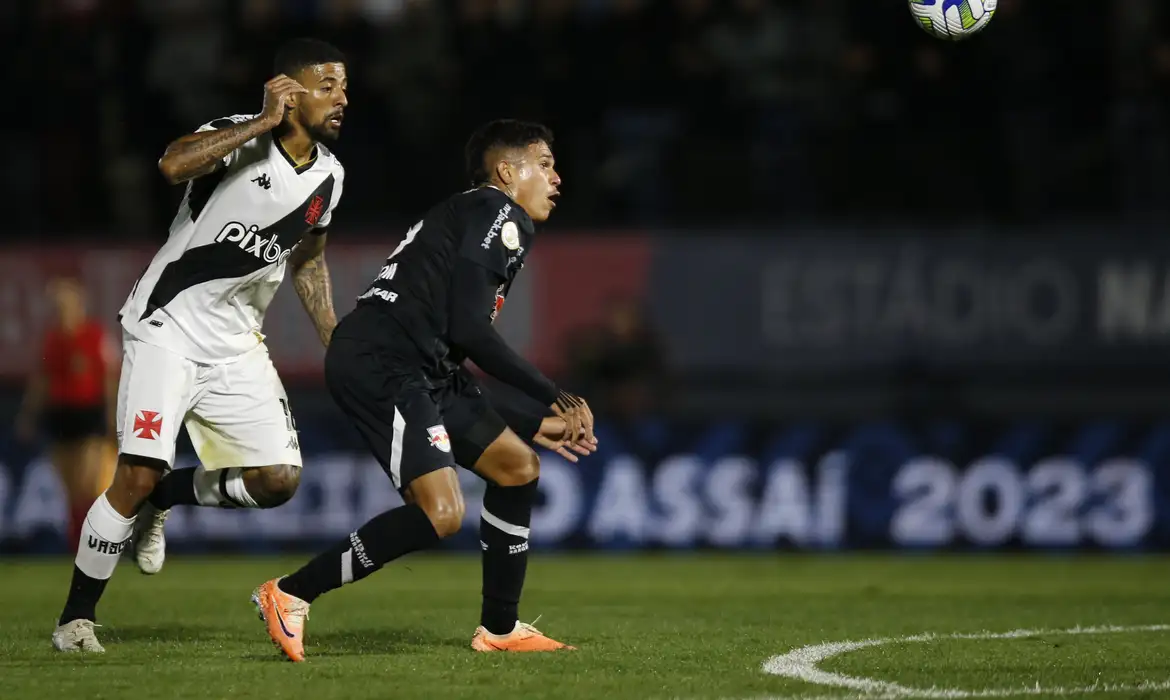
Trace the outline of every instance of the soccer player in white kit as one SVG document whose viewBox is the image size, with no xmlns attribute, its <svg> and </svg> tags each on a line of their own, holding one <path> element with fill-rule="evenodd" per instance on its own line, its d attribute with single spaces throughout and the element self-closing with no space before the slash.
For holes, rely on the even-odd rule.
<svg viewBox="0 0 1170 700">
<path fill-rule="evenodd" d="M 120 456 L 112 485 L 90 508 L 82 531 L 68 598 L 52 639 L 57 650 L 104 652 L 93 631 L 97 604 L 122 552 L 130 546 L 143 573 L 157 573 L 164 560 L 163 522 L 171 505 L 195 505 L 231 508 L 272 508 L 289 500 L 297 488 L 302 463 L 296 429 L 285 392 L 270 359 L 261 329 L 265 311 L 290 267 L 297 292 L 323 343 L 328 345 L 336 321 L 329 278 L 323 255 L 327 228 L 341 196 L 344 170 L 322 142 L 337 139 L 347 101 L 345 59 L 335 47 L 313 39 L 296 39 L 282 46 L 275 59 L 276 76 L 265 85 L 263 110 L 259 115 L 218 118 L 170 144 L 158 164 L 170 184 L 189 183 L 167 240 L 133 288 L 120 313 L 124 347 L 116 420 Z M 172 470 L 179 423 L 185 424 L 200 461 L 197 467 Z"/>
</svg>

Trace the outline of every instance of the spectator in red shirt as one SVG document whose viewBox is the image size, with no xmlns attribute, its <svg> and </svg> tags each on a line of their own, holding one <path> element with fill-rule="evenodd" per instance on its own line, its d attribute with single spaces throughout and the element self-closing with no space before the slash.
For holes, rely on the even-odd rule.
<svg viewBox="0 0 1170 700">
<path fill-rule="evenodd" d="M 17 424 L 17 436 L 29 441 L 36 439 L 38 424 L 50 444 L 50 457 L 64 484 L 69 504 L 69 541 L 74 548 L 79 540 L 81 526 L 92 503 L 109 485 L 112 475 L 112 427 L 117 387 L 116 355 L 110 336 L 101 324 L 87 317 L 83 289 L 75 279 L 56 279 L 51 282 L 48 291 L 56 313 L 43 338 L 41 362 L 31 376 Z"/>
</svg>

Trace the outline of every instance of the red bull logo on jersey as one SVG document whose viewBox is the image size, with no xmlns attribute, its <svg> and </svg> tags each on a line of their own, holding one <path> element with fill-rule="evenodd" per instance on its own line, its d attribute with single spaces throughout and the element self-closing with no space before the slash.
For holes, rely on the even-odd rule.
<svg viewBox="0 0 1170 700">
<path fill-rule="evenodd" d="M 505 298 L 502 294 L 496 293 L 494 308 L 491 315 L 491 321 L 494 322 L 504 306 L 505 302 Z"/>
<path fill-rule="evenodd" d="M 216 242 L 234 243 L 243 250 L 268 263 L 283 262 L 291 253 L 291 248 L 285 249 L 279 244 L 277 231 L 267 235 L 256 225 L 247 226 L 238 222 L 228 222 L 215 238 Z"/>
<path fill-rule="evenodd" d="M 430 445 L 444 452 L 450 452 L 451 448 L 448 433 L 443 425 L 436 425 L 428 428 L 429 440 Z"/>
<path fill-rule="evenodd" d="M 503 309 L 505 302 L 505 297 L 503 293 L 505 285 L 501 284 L 496 291 L 494 303 L 490 316 L 490 321 L 494 323 L 498 315 Z"/>
<path fill-rule="evenodd" d="M 501 286 L 496 288 L 496 301 L 491 308 L 491 322 L 496 323 L 496 316 L 500 315 L 500 311 L 504 311 L 504 287 L 502 283 Z"/>
</svg>

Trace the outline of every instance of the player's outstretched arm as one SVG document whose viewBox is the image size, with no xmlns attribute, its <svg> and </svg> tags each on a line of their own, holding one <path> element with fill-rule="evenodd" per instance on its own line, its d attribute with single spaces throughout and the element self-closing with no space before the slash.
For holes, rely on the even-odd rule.
<svg viewBox="0 0 1170 700">
<path fill-rule="evenodd" d="M 294 248 L 289 260 L 295 290 L 318 333 L 323 345 L 328 346 L 337 321 L 332 299 L 331 281 L 324 255 L 327 232 L 321 230 L 321 233 L 307 236 Z"/>
<path fill-rule="evenodd" d="M 461 257 L 454 270 L 450 303 L 450 340 L 486 373 L 518 389 L 544 405 L 551 406 L 560 394 L 555 384 L 524 358 L 509 347 L 492 325 L 491 314 L 496 302 L 496 291 L 500 283 L 495 274 L 483 267 Z"/>
<path fill-rule="evenodd" d="M 294 80 L 284 75 L 278 75 L 265 85 L 263 112 L 253 118 L 224 128 L 198 132 L 181 137 L 169 144 L 158 164 L 159 170 L 169 184 L 178 184 L 213 172 L 222 166 L 224 158 L 242 145 L 279 125 L 283 120 L 286 108 L 292 105 L 292 95 L 308 91 Z"/>
<path fill-rule="evenodd" d="M 594 442 L 592 414 L 583 400 L 558 388 L 533 365 L 509 347 L 491 324 L 490 310 L 494 308 L 499 279 L 495 273 L 480 265 L 465 258 L 460 258 L 457 262 L 452 285 L 449 332 L 451 341 L 486 373 L 518 389 L 542 404 L 550 407 L 565 423 L 564 441 L 574 442 L 582 431 L 589 442 Z"/>
</svg>

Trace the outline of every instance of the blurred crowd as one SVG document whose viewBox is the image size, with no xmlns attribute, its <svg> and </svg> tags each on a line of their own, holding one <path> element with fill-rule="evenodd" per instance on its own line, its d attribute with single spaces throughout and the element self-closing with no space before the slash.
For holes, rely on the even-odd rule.
<svg viewBox="0 0 1170 700">
<path fill-rule="evenodd" d="M 336 149 L 349 171 L 343 221 L 364 224 L 410 221 L 440 194 L 462 187 L 462 145 L 468 131 L 479 121 L 504 115 L 539 119 L 554 127 L 565 195 L 553 225 L 574 227 L 689 226 L 852 220 L 933 223 L 1161 215 L 1169 182 L 1170 8 L 1155 0 L 1061 3 L 1050 0 L 1004 0 L 988 31 L 958 45 L 931 39 L 915 25 L 901 0 L 866 2 L 843 0 L 5 0 L 0 12 L 22 100 L 11 103 L 5 190 L 25 206 L 13 208 L 19 228 L 58 236 L 98 231 L 117 237 L 162 237 L 181 190 L 165 187 L 154 166 L 167 141 L 221 115 L 258 111 L 274 48 L 286 38 L 311 34 L 334 42 L 350 56 L 350 108 Z"/>
</svg>

